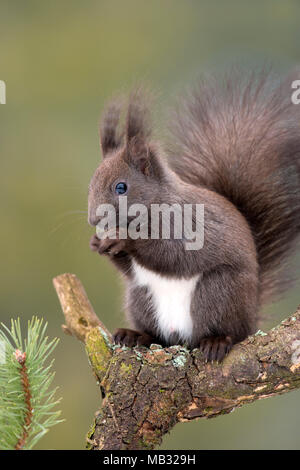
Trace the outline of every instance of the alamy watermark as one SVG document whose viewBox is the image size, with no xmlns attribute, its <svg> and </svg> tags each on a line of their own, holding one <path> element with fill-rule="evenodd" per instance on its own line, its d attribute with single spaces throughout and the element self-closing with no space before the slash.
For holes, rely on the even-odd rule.
<svg viewBox="0 0 300 470">
<path fill-rule="evenodd" d="M 4 81 L 2 80 L 0 80 L 0 104 L 6 104 L 6 85 Z"/>
<path fill-rule="evenodd" d="M 183 241 L 186 250 L 198 250 L 202 248 L 204 243 L 204 205 L 202 204 L 151 204 L 149 208 L 143 204 L 136 203 L 132 204 L 128 207 L 127 196 L 121 196 L 119 200 L 118 208 L 111 204 L 102 204 L 98 206 L 96 213 L 99 221 L 96 227 L 96 232 L 99 239 L 109 238 L 114 239 L 125 239 L 129 238 L 133 240 L 142 239 L 178 239 Z"/>
<path fill-rule="evenodd" d="M 296 90 L 292 93 L 291 97 L 291 100 L 293 104 L 300 104 L 300 80 L 294 80 L 291 85 L 291 88 Z"/>
</svg>

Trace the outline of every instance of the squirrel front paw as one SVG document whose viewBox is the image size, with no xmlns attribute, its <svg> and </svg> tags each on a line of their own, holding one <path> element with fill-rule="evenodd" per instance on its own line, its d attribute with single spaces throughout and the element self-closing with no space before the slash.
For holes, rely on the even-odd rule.
<svg viewBox="0 0 300 470">
<path fill-rule="evenodd" d="M 121 252 L 125 250 L 125 241 L 127 240 L 111 239 L 109 238 L 99 239 L 96 234 L 94 235 L 93 235 L 90 241 L 90 247 L 92 251 L 96 251 L 100 254 L 106 254 L 112 256 L 116 255 Z"/>
<path fill-rule="evenodd" d="M 206 362 L 214 361 L 221 362 L 224 358 L 229 352 L 233 346 L 231 338 L 228 336 L 210 336 L 212 337 L 207 337 L 200 340 L 199 347 L 200 350 L 203 354 Z"/>
<path fill-rule="evenodd" d="M 123 345 L 129 347 L 140 346 L 144 346 L 148 347 L 154 342 L 154 338 L 148 334 L 128 329 L 124 329 L 120 328 L 122 329 L 117 329 L 113 336 L 113 340 L 115 344 Z"/>
</svg>

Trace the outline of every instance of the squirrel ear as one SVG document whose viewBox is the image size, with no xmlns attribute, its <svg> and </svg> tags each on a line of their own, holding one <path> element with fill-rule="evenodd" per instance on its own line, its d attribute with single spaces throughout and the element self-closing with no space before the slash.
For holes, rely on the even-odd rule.
<svg viewBox="0 0 300 470">
<path fill-rule="evenodd" d="M 152 151 L 148 143 L 151 133 L 149 114 L 148 108 L 146 105 L 145 94 L 141 88 L 139 88 L 130 95 L 126 120 L 125 137 L 126 146 L 124 156 L 128 163 L 133 166 L 146 175 L 150 175 L 152 164 Z"/>
<path fill-rule="evenodd" d="M 138 89 L 130 95 L 127 114 L 126 120 L 125 137 L 127 146 L 134 139 L 138 140 L 137 141 L 146 143 L 149 139 L 151 135 L 150 121 L 149 116 L 149 111 L 146 105 L 146 101 L 145 96 L 141 89 Z"/>
<path fill-rule="evenodd" d="M 144 174 L 144 175 L 160 180 L 162 179 L 164 174 L 163 167 L 158 157 L 156 148 L 151 144 L 145 144 L 145 142 L 136 138 L 132 139 L 130 143 L 125 150 L 124 157 L 128 164 Z"/>
<path fill-rule="evenodd" d="M 105 111 L 101 122 L 100 129 L 100 143 L 104 159 L 111 151 L 115 150 L 121 146 L 122 140 L 122 136 L 118 134 L 117 130 L 119 122 L 121 109 L 121 104 L 114 102 L 109 105 Z"/>
<path fill-rule="evenodd" d="M 151 171 L 151 150 L 149 146 L 142 140 L 134 136 L 127 145 L 125 150 L 124 157 L 128 164 L 134 167 L 146 175 L 150 175 Z"/>
</svg>

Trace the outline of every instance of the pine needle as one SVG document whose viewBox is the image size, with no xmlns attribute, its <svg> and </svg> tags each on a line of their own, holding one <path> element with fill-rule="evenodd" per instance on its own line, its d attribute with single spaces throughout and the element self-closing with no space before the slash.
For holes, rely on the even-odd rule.
<svg viewBox="0 0 300 470">
<path fill-rule="evenodd" d="M 43 320 L 34 317 L 28 322 L 27 337 L 23 340 L 21 332 L 20 319 L 12 320 L 10 329 L 1 323 L 0 336 L 0 450 L 23 449 L 31 449 L 44 434 L 48 432 L 49 428 L 64 420 L 59 419 L 61 412 L 53 410 L 60 401 L 55 399 L 56 389 L 49 390 L 55 374 L 52 370 L 53 360 L 47 366 L 46 361 L 58 343 L 58 338 L 50 340 L 45 336 L 47 325 Z"/>
</svg>

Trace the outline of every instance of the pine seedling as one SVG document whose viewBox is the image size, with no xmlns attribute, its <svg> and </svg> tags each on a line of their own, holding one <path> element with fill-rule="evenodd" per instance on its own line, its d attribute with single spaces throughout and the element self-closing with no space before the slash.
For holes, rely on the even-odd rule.
<svg viewBox="0 0 300 470">
<path fill-rule="evenodd" d="M 56 389 L 50 387 L 55 374 L 52 370 L 53 360 L 47 365 L 46 361 L 58 343 L 58 339 L 49 340 L 45 335 L 47 324 L 41 319 L 34 317 L 28 323 L 27 337 L 23 340 L 21 332 L 20 319 L 11 321 L 11 330 L 1 323 L 0 336 L 0 450 L 21 449 L 32 449 L 37 442 L 51 427 L 60 422 L 59 417 L 61 412 L 54 409 L 60 401 L 55 399 Z"/>
</svg>

